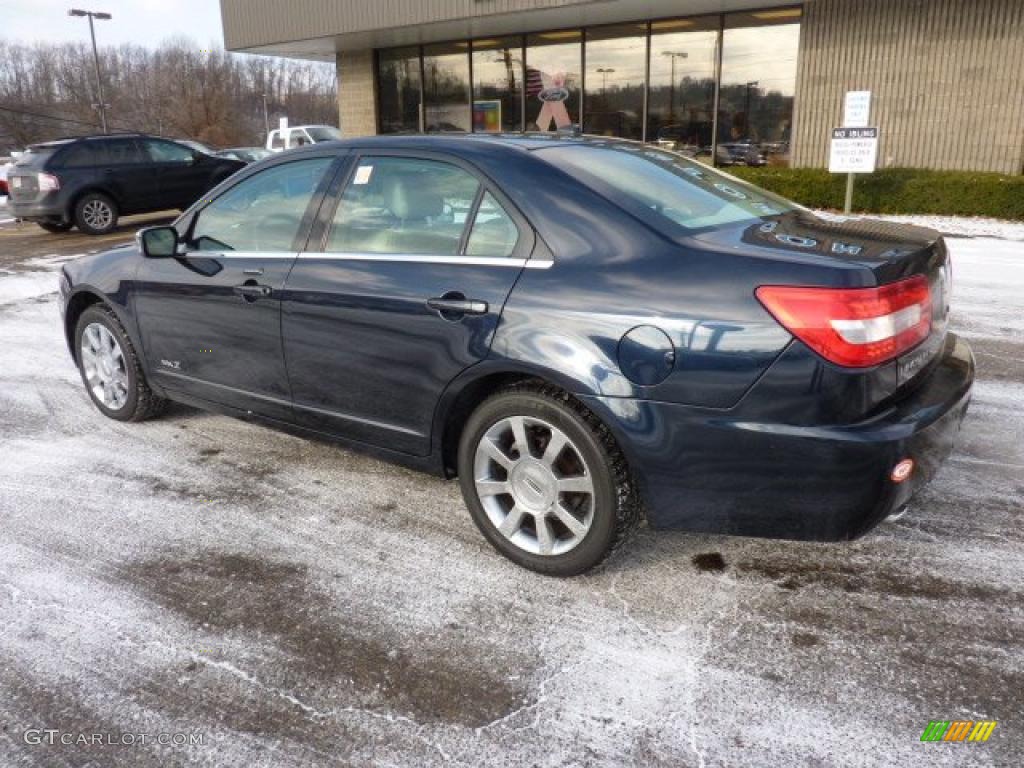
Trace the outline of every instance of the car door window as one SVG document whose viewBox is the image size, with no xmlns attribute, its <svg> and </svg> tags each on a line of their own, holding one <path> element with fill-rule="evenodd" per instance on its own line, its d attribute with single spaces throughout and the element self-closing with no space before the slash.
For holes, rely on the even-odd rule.
<svg viewBox="0 0 1024 768">
<path fill-rule="evenodd" d="M 519 237 L 518 229 L 511 217 L 490 193 L 486 191 L 479 205 L 467 243 L 465 252 L 467 256 L 504 257 L 510 256 L 514 251 Z"/>
<path fill-rule="evenodd" d="M 162 163 L 190 163 L 193 158 L 193 151 L 189 148 L 173 142 L 157 140 L 145 140 L 143 143 L 147 153 L 153 162 Z"/>
<path fill-rule="evenodd" d="M 97 141 L 84 141 L 65 150 L 60 157 L 60 164 L 67 168 L 75 168 L 95 166 L 103 163 L 103 152 Z"/>
<path fill-rule="evenodd" d="M 459 255 L 464 231 L 480 186 L 478 181 L 472 174 L 450 163 L 411 157 L 362 157 L 336 211 L 328 240 L 328 251 L 340 252 L 391 254 Z"/>
<path fill-rule="evenodd" d="M 294 240 L 299 231 L 303 217 L 316 190 L 334 158 L 327 157 L 296 161 L 272 167 L 254 175 L 232 187 L 202 210 L 195 219 L 190 240 L 193 248 L 203 251 L 281 252 L 293 250 Z"/>
<path fill-rule="evenodd" d="M 129 165 L 141 162 L 142 158 L 138 146 L 134 140 L 128 139 L 113 139 L 103 142 L 105 146 L 106 164 L 111 165 Z"/>
</svg>

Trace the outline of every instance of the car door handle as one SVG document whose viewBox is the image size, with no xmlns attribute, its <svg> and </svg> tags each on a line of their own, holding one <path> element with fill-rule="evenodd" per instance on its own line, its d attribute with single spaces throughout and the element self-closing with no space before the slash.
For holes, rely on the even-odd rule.
<svg viewBox="0 0 1024 768">
<path fill-rule="evenodd" d="M 246 299 L 253 300 L 271 295 L 273 289 L 269 286 L 252 283 L 247 283 L 233 287 L 234 293 L 241 296 Z"/>
<path fill-rule="evenodd" d="M 485 315 L 488 311 L 488 303 L 481 301 L 463 298 L 447 297 L 437 297 L 429 299 L 426 303 L 428 307 L 443 314 L 462 315 Z"/>
</svg>

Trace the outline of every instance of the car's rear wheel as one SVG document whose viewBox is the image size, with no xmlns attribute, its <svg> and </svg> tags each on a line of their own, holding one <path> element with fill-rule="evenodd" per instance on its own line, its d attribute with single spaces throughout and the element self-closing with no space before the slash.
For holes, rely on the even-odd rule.
<svg viewBox="0 0 1024 768">
<path fill-rule="evenodd" d="M 61 233 L 66 232 L 72 228 L 72 222 L 37 222 L 38 226 L 44 230 L 51 233 Z"/>
<path fill-rule="evenodd" d="M 108 233 L 116 227 L 118 216 L 117 206 L 111 198 L 101 193 L 90 193 L 85 195 L 76 202 L 74 213 L 74 222 L 80 231 L 93 235 L 100 235 Z"/>
<path fill-rule="evenodd" d="M 77 357 L 82 378 L 90 397 L 99 410 L 110 418 L 122 421 L 141 421 L 157 415 L 166 407 L 166 401 L 154 393 L 146 381 L 142 367 L 129 338 L 112 310 L 102 305 L 95 305 L 86 309 L 77 322 L 75 334 Z"/>
<path fill-rule="evenodd" d="M 460 441 L 458 463 L 461 489 L 474 521 L 493 546 L 517 564 L 548 575 L 573 576 L 597 566 L 635 528 L 639 520 L 639 506 L 625 460 L 607 428 L 572 397 L 550 386 L 517 385 L 485 400 L 469 418 Z"/>
</svg>

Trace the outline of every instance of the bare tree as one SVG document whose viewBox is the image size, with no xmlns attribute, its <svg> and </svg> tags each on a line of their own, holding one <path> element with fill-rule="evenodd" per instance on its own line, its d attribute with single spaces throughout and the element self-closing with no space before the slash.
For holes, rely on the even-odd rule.
<svg viewBox="0 0 1024 768">
<path fill-rule="evenodd" d="M 202 48 L 184 37 L 167 41 L 154 50 L 132 45 L 102 48 L 100 54 L 106 100 L 110 103 L 109 117 L 112 130 L 130 130 L 199 140 L 218 146 L 264 144 L 264 95 L 272 121 L 285 114 L 295 123 L 335 123 L 337 114 L 335 67 L 326 64 L 229 53 L 215 47 Z M 61 136 L 95 133 L 99 128 L 90 48 L 82 44 L 21 44 L 0 39 L 0 135 L 15 147 Z"/>
</svg>

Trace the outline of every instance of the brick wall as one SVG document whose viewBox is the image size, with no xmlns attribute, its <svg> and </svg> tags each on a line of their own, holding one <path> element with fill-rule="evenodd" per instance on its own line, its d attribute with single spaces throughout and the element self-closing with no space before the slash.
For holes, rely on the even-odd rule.
<svg viewBox="0 0 1024 768">
<path fill-rule="evenodd" d="M 374 57 L 372 49 L 338 53 L 337 60 L 339 115 L 339 126 L 345 138 L 377 134 L 377 117 Z"/>
</svg>

